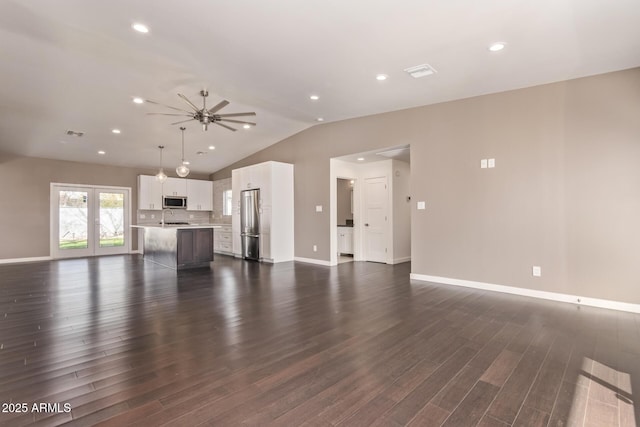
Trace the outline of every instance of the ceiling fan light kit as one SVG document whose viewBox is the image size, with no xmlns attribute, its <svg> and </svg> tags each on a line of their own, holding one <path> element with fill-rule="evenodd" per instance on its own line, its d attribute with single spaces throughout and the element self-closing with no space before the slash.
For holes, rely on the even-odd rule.
<svg viewBox="0 0 640 427">
<path fill-rule="evenodd" d="M 192 120 L 196 120 L 202 125 L 203 131 L 207 131 L 210 124 L 214 124 L 225 128 L 232 131 L 238 130 L 221 122 L 233 123 L 254 126 L 256 126 L 256 123 L 230 119 L 232 117 L 256 116 L 255 112 L 232 113 L 224 114 L 218 114 L 216 113 L 229 104 L 229 101 L 223 100 L 211 108 L 207 109 L 206 100 L 209 94 L 207 90 L 201 90 L 200 93 L 203 99 L 203 107 L 199 108 L 184 95 L 179 93 L 178 96 L 190 106 L 191 110 L 187 110 L 180 108 L 174 107 L 150 100 L 146 100 L 146 102 L 162 106 L 180 112 L 178 113 L 146 113 L 149 115 L 161 115 L 185 117 L 190 117 L 170 124 L 173 125 L 184 123 Z"/>
<path fill-rule="evenodd" d="M 185 162 L 184 155 L 184 131 L 187 129 L 184 127 L 180 127 L 180 129 L 182 133 L 182 160 L 180 165 L 176 168 L 176 172 L 178 176 L 183 178 L 187 176 L 190 172 L 189 168 L 186 166 L 187 162 Z"/>
</svg>

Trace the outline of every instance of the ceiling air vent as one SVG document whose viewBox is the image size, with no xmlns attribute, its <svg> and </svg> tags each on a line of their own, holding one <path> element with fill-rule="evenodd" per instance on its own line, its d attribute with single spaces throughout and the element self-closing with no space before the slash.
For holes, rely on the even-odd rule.
<svg viewBox="0 0 640 427">
<path fill-rule="evenodd" d="M 412 67 L 403 70 L 407 73 L 414 78 L 418 78 L 435 74 L 437 72 L 434 68 L 427 64 L 424 64 Z"/>
<path fill-rule="evenodd" d="M 82 137 L 84 134 L 84 132 L 79 131 L 67 130 L 66 133 L 67 135 L 72 136 Z"/>
</svg>

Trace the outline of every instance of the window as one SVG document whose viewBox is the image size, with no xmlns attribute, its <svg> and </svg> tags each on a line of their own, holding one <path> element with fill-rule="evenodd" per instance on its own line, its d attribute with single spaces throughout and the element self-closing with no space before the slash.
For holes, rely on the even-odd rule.
<svg viewBox="0 0 640 427">
<path fill-rule="evenodd" d="M 223 213 L 222 211 L 223 216 L 231 216 L 232 214 L 232 190 L 227 190 L 223 191 Z"/>
</svg>

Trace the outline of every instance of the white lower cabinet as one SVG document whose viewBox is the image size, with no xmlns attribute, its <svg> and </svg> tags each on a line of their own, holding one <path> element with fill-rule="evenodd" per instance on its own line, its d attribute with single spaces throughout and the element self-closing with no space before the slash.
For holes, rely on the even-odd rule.
<svg viewBox="0 0 640 427">
<path fill-rule="evenodd" d="M 338 251 L 339 254 L 353 254 L 353 227 L 337 227 L 337 231 Z"/>
<path fill-rule="evenodd" d="M 229 255 L 233 254 L 232 239 L 232 229 L 230 225 L 224 225 L 219 229 L 214 229 L 214 252 Z"/>
</svg>

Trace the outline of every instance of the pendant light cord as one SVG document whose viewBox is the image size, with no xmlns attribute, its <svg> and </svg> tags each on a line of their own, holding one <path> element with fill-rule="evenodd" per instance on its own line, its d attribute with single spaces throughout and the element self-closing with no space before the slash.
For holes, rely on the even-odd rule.
<svg viewBox="0 0 640 427">
<path fill-rule="evenodd" d="M 182 133 L 182 164 L 184 164 L 184 132 L 186 129 L 185 127 L 181 127 L 180 129 Z"/>
</svg>

